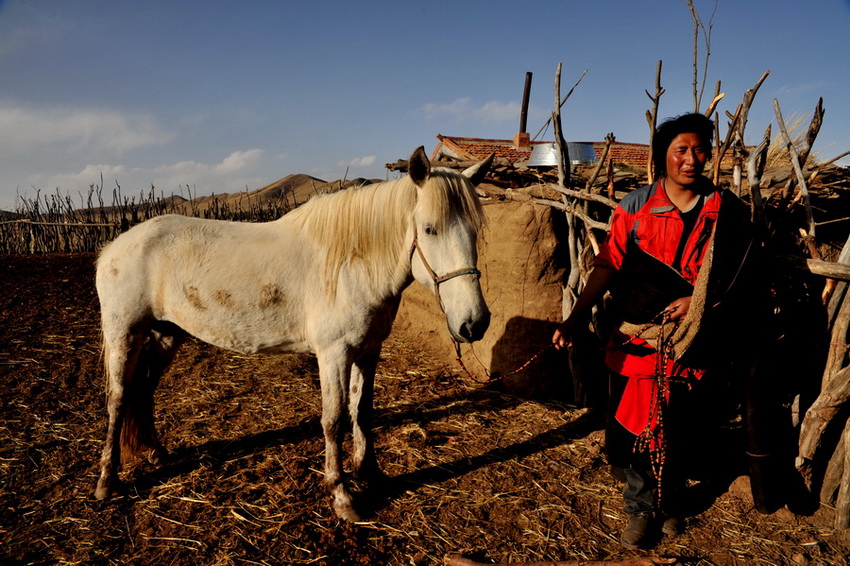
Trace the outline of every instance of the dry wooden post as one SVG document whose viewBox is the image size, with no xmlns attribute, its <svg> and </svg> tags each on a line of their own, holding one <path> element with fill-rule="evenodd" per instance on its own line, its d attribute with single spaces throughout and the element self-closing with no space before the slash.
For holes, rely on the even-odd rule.
<svg viewBox="0 0 850 566">
<path fill-rule="evenodd" d="M 747 174 L 751 199 L 752 221 L 761 229 L 766 230 L 765 220 L 764 201 L 761 192 L 761 180 L 766 162 L 767 151 L 770 144 L 771 128 L 770 123 L 766 129 L 762 142 L 750 154 L 747 163 Z"/>
<path fill-rule="evenodd" d="M 612 200 L 616 198 L 615 192 L 614 181 L 614 174 L 613 161 L 612 156 L 608 155 L 607 158 L 607 190 L 608 198 Z M 612 143 L 614 140 L 613 133 L 609 133 Z M 607 151 L 608 144 L 606 144 L 606 153 Z"/>
<path fill-rule="evenodd" d="M 580 83 L 588 72 L 587 68 L 585 70 L 567 94 L 561 99 L 557 103 L 557 108 L 560 109 L 564 105 L 575 89 Z M 533 140 L 537 139 L 540 135 L 546 128 L 552 119 L 552 116 L 550 115 L 532 139 Z"/>
<path fill-rule="evenodd" d="M 850 298 L 845 296 L 836 311 L 832 327 L 830 344 L 822 380 L 822 389 L 825 389 L 838 373 L 842 367 L 847 356 L 847 347 L 848 327 L 850 327 Z"/>
<path fill-rule="evenodd" d="M 845 432 L 839 440 L 836 446 L 835 450 L 826 467 L 820 491 L 820 502 L 834 507 L 844 476 L 846 451 L 844 442 L 846 434 L 846 428 Z"/>
<path fill-rule="evenodd" d="M 566 216 L 568 224 L 568 244 L 570 263 L 570 271 L 566 285 L 563 290 L 562 309 L 563 320 L 568 316 L 581 289 L 581 283 L 580 279 L 581 269 L 579 264 L 580 246 L 574 216 L 568 213 Z M 555 109 L 551 118 L 554 130 L 557 150 L 558 186 L 566 190 L 570 174 L 570 167 L 568 147 L 563 137 L 560 110 L 560 82 L 562 67 L 562 63 L 558 63 L 555 79 Z M 573 205 L 564 193 L 562 193 L 562 201 L 565 206 L 572 207 Z"/>
<path fill-rule="evenodd" d="M 649 137 L 649 152 L 646 169 L 647 171 L 647 182 L 650 183 L 654 180 L 652 147 L 654 135 L 656 129 L 658 116 L 658 109 L 661 97 L 665 91 L 661 86 L 661 78 L 662 60 L 658 60 L 655 85 L 655 94 L 654 96 L 645 90 L 647 95 L 653 103 L 652 109 L 646 111 L 646 117 L 649 127 L 650 134 Z"/>
<path fill-rule="evenodd" d="M 844 428 L 842 437 L 844 450 L 842 482 L 841 480 L 836 503 L 836 515 L 834 524 L 836 529 L 845 529 L 850 528 L 850 449 L 846 449 L 850 444 L 850 418 Z"/>
<path fill-rule="evenodd" d="M 719 184 L 720 176 L 720 166 L 724 156 L 731 144 L 734 137 L 739 116 L 742 108 L 742 104 L 739 104 L 734 115 L 727 112 L 726 114 L 730 121 L 727 130 L 727 135 L 723 142 L 719 144 L 719 147 L 713 159 L 713 181 L 715 185 Z M 719 141 L 719 130 L 718 132 L 718 143 Z"/>
<path fill-rule="evenodd" d="M 829 295 L 824 297 L 827 308 L 827 322 L 830 327 L 834 327 L 834 320 L 844 298 L 848 286 L 847 282 L 834 279 L 828 279 L 828 284 L 825 288 L 825 292 Z M 850 264 L 850 236 L 848 236 L 837 260 L 838 264 L 846 265 Z"/>
<path fill-rule="evenodd" d="M 594 170 L 585 185 L 585 191 L 592 193 L 600 193 L 602 189 L 594 191 L 593 187 L 601 172 L 602 167 L 607 164 L 608 168 L 609 185 L 611 185 L 613 173 L 612 164 L 609 158 L 610 149 L 615 139 L 613 132 L 609 132 L 605 137 L 605 146 Z M 611 198 L 610 194 L 611 190 L 609 188 L 609 198 Z"/>
<path fill-rule="evenodd" d="M 797 467 L 810 490 L 814 489 L 819 480 L 816 476 L 821 466 L 822 456 L 822 442 L 824 434 L 832 421 L 850 399 L 850 365 L 837 372 L 832 376 L 811 407 L 807 410 L 800 429 L 799 448 Z"/>
<path fill-rule="evenodd" d="M 716 89 L 715 95 L 712 101 L 709 105 L 704 114 L 709 119 L 716 109 L 719 102 L 725 97 L 725 93 L 720 93 L 720 81 L 718 81 Z"/>
</svg>

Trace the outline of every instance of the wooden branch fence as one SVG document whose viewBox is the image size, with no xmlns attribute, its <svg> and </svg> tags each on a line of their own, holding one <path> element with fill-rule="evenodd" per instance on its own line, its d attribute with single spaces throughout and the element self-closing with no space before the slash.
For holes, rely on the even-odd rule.
<svg viewBox="0 0 850 566">
<path fill-rule="evenodd" d="M 45 196 L 37 195 L 33 200 L 24 200 L 15 213 L 10 214 L 8 219 L 0 221 L 0 254 L 69 253 L 94 252 L 129 228 L 148 219 L 165 214 L 180 214 L 190 216 L 225 220 L 262 222 L 276 219 L 296 205 L 286 197 L 270 200 L 260 200 L 246 193 L 235 196 L 209 197 L 201 205 L 194 199 L 188 200 L 177 197 L 163 198 L 152 190 L 137 197 L 123 197 L 118 187 L 112 192 L 112 205 L 104 206 L 102 186 L 91 186 L 87 196 L 79 206 L 68 196 L 56 194 Z"/>
</svg>

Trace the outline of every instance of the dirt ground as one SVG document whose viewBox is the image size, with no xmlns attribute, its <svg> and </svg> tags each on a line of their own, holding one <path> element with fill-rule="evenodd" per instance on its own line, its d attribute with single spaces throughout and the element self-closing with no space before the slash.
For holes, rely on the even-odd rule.
<svg viewBox="0 0 850 566">
<path fill-rule="evenodd" d="M 754 510 L 747 477 L 733 469 L 729 482 L 707 495 L 682 536 L 661 538 L 651 551 L 624 551 L 616 540 L 625 521 L 617 481 L 611 477 L 603 456 L 599 419 L 587 411 L 552 402 L 519 398 L 488 390 L 394 335 L 386 345 L 376 381 L 376 425 L 379 460 L 392 481 L 374 502 L 368 523 L 348 524 L 336 519 L 320 483 L 323 458 L 317 365 L 309 354 L 271 357 L 234 355 L 190 340 L 163 380 L 156 397 L 159 431 L 172 456 L 161 468 L 140 463 L 126 472 L 126 495 L 101 503 L 92 497 L 106 424 L 98 341 L 98 306 L 93 289 L 93 255 L 0 256 L 0 564 L 210 564 L 439 565 L 447 553 L 458 553 L 482 562 L 613 559 L 651 554 L 677 558 L 679 564 L 850 564 L 850 537 L 831 528 L 833 512 L 824 508 L 809 516 L 796 516 L 784 508 L 768 516 Z"/>
</svg>

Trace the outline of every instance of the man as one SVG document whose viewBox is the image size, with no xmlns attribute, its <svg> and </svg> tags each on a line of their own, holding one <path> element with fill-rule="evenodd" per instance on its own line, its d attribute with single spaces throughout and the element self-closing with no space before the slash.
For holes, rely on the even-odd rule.
<svg viewBox="0 0 850 566">
<path fill-rule="evenodd" d="M 621 320 L 631 318 L 630 322 L 646 324 L 683 321 L 691 307 L 693 289 L 706 255 L 723 199 L 722 192 L 702 174 L 711 157 L 714 128 L 712 121 L 701 114 L 686 114 L 660 124 L 653 138 L 653 163 L 656 180 L 652 184 L 627 194 L 616 208 L 609 233 L 596 258 L 585 287 L 568 318 L 555 330 L 552 340 L 558 350 L 569 345 L 574 329 L 589 321 L 592 307 L 609 291 L 622 308 Z M 708 423 L 691 410 L 709 389 L 704 384 L 704 367 L 687 367 L 643 337 L 617 331 L 611 340 L 605 362 L 611 372 L 609 421 L 606 433 L 606 448 L 611 466 L 622 469 L 626 484 L 623 495 L 629 521 L 620 538 L 626 548 L 638 548 L 648 540 L 654 519 L 658 518 L 666 535 L 679 533 L 681 509 L 676 506 L 676 492 L 685 485 L 681 470 L 684 446 L 693 442 L 695 431 Z M 641 290 L 648 286 L 661 289 L 651 297 Z M 646 301 L 637 304 L 641 294 Z"/>
</svg>

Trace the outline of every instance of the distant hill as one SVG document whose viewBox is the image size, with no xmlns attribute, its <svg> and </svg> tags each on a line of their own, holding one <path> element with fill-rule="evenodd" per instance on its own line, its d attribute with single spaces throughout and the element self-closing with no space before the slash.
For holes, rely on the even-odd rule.
<svg viewBox="0 0 850 566">
<path fill-rule="evenodd" d="M 190 201 L 176 196 L 171 197 L 174 207 L 187 207 L 202 208 L 216 201 L 220 204 L 232 204 L 250 202 L 263 206 L 269 203 L 278 203 L 285 202 L 293 208 L 305 203 L 313 196 L 382 181 L 378 179 L 370 179 L 358 178 L 344 181 L 340 180 L 328 182 L 305 174 L 293 174 L 255 190 L 235 193 L 225 193 L 199 197 Z"/>
</svg>

